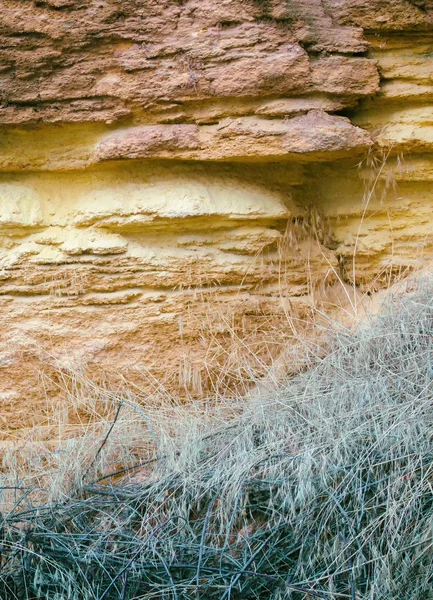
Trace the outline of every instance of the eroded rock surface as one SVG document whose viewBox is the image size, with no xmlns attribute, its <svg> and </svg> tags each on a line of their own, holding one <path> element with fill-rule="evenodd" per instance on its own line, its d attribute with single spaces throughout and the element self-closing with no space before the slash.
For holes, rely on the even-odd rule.
<svg viewBox="0 0 433 600">
<path fill-rule="evenodd" d="M 128 379 L 147 392 L 164 387 L 172 393 L 204 394 L 210 381 L 221 392 L 236 379 L 263 372 L 277 356 L 279 344 L 294 334 L 289 319 L 301 317 L 313 298 L 329 287 L 354 283 L 362 290 L 375 290 L 409 270 L 429 262 L 432 253 L 433 143 L 433 9 L 430 0 L 277 0 L 0 0 L 0 394 L 5 431 L 37 424 L 48 429 L 45 407 L 66 391 L 72 374 L 92 377 L 111 386 Z M 235 354 L 245 346 L 248 357 L 241 373 Z"/>
</svg>

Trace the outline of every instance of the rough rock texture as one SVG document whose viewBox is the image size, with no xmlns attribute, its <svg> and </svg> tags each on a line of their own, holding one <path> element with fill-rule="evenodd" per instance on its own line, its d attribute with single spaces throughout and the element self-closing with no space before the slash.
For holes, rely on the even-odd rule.
<svg viewBox="0 0 433 600">
<path fill-rule="evenodd" d="M 128 379 L 147 392 L 164 386 L 173 393 L 204 394 L 210 381 L 219 392 L 238 378 L 261 372 L 278 353 L 278 343 L 293 334 L 290 324 L 319 293 L 342 282 L 372 291 L 429 259 L 433 251 L 431 208 L 433 193 L 433 5 L 429 0 L 117 0 L 0 0 L 0 395 L 5 431 L 37 424 L 48 429 L 47 406 L 66 392 L 72 378 L 87 375 L 112 387 Z M 246 365 L 241 373 L 234 357 L 239 348 L 246 354 Z"/>
</svg>

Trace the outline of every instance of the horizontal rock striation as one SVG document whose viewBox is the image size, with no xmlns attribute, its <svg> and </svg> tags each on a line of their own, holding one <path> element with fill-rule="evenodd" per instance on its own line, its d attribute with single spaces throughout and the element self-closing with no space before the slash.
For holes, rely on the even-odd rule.
<svg viewBox="0 0 433 600">
<path fill-rule="evenodd" d="M 433 11 L 428 0 L 117 0 L 0 0 L 0 394 L 6 433 L 38 424 L 48 436 L 47 406 L 64 396 L 71 384 L 89 376 L 111 388 L 131 380 L 144 393 L 203 394 L 227 389 L 262 375 L 294 334 L 293 319 L 304 319 L 308 306 L 330 288 L 347 284 L 368 292 L 429 261 L 432 252 L 431 188 L 433 184 L 433 122 L 431 112 L 433 92 Z M 238 360 L 240 348 L 248 358 Z"/>
<path fill-rule="evenodd" d="M 377 285 L 390 279 L 392 274 L 405 273 L 417 267 L 429 267 L 433 254 L 433 222 L 431 217 L 433 170 L 433 120 L 432 116 L 433 68 L 433 7 L 427 2 L 412 2 L 401 6 L 401 10 L 395 15 L 386 10 L 374 23 L 364 15 L 356 21 L 366 27 L 365 35 L 370 44 L 369 56 L 376 60 L 381 79 L 381 85 L 379 93 L 363 102 L 351 115 L 352 123 L 370 132 L 376 150 L 357 165 L 347 162 L 345 178 L 340 178 L 341 167 L 337 165 L 327 167 L 314 175 L 320 190 L 318 202 L 330 220 L 334 239 L 347 276 L 358 283 L 373 283 Z"/>
</svg>

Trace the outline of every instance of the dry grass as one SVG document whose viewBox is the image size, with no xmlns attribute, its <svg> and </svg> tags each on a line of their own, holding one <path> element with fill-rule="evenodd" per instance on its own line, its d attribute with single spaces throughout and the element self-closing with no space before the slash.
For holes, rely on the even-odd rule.
<svg viewBox="0 0 433 600">
<path fill-rule="evenodd" d="M 310 368 L 271 392 L 259 392 L 249 399 L 144 412 L 131 397 L 99 398 L 94 407 L 98 414 L 108 402 L 100 432 L 90 432 L 83 447 L 72 447 L 59 461 L 60 479 L 41 491 L 17 481 L 14 488 L 15 505 L 2 515 L 0 597 L 6 599 L 106 600 L 150 598 L 197 599 L 279 599 L 346 598 L 350 600 L 427 600 L 432 598 L 433 556 L 433 464 L 432 441 L 433 409 L 433 284 L 425 279 L 403 296 L 390 297 L 384 311 L 354 331 L 343 326 L 331 333 L 326 356 L 310 355 Z M 111 473 L 118 459 L 125 460 L 129 475 L 116 485 L 109 476 L 96 482 L 98 472 Z M 131 463 L 151 461 L 136 471 Z"/>
</svg>

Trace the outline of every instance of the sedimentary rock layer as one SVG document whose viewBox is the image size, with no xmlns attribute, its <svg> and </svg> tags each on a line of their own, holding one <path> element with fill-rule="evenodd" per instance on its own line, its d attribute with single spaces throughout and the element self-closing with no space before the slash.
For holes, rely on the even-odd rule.
<svg viewBox="0 0 433 600">
<path fill-rule="evenodd" d="M 242 378 L 260 376 L 294 333 L 293 321 L 328 288 L 342 286 L 371 292 L 421 264 L 428 264 L 432 251 L 433 121 L 431 111 L 433 92 L 433 11 L 428 0 L 185 0 L 0 0 L 0 394 L 5 430 L 47 424 L 48 408 L 67 392 L 71 380 L 89 376 L 112 387 L 128 379 L 147 393 L 164 388 L 185 395 L 225 390 Z"/>
</svg>

